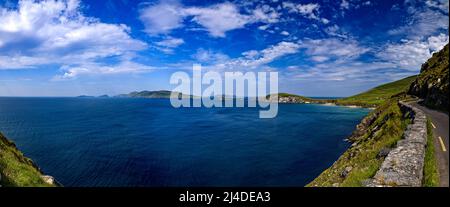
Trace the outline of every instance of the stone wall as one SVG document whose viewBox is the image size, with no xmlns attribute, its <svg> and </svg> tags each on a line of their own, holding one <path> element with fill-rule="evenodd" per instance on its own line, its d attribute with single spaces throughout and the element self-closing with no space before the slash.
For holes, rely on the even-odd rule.
<svg viewBox="0 0 450 207">
<path fill-rule="evenodd" d="M 423 172 L 425 149 L 427 141 L 427 119 L 425 113 L 419 109 L 403 102 L 399 102 L 400 106 L 405 113 L 410 111 L 412 122 L 405 131 L 402 140 L 398 141 L 396 147 L 389 152 L 375 176 L 371 179 L 365 181 L 364 185 L 368 187 L 378 187 L 401 186 L 418 187 L 422 186 Z"/>
</svg>

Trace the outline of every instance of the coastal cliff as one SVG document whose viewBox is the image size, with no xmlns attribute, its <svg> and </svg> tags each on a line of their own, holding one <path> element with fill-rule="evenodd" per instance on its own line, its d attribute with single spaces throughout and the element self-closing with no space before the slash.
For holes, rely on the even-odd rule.
<svg viewBox="0 0 450 207">
<path fill-rule="evenodd" d="M 423 103 L 428 107 L 441 110 L 448 113 L 449 99 L 449 45 L 447 44 L 441 52 L 434 53 L 432 57 L 428 61 L 422 65 L 420 74 L 416 80 L 412 83 L 409 89 L 408 93 L 414 95 L 423 99 Z"/>
<path fill-rule="evenodd" d="M 61 186 L 53 177 L 43 174 L 42 172 L 32 160 L 24 156 L 17 148 L 14 143 L 10 141 L 0 133 L 0 187 L 46 187 Z"/>
</svg>

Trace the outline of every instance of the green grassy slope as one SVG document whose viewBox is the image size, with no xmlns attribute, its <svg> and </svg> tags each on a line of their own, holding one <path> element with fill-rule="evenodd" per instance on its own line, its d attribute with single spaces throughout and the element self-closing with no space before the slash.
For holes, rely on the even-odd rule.
<svg viewBox="0 0 450 207">
<path fill-rule="evenodd" d="M 407 91 L 409 88 L 411 83 L 415 80 L 417 76 L 412 76 L 393 82 L 385 84 L 379 86 L 362 93 L 349 97 L 337 100 L 336 103 L 342 105 L 357 105 L 361 106 L 372 107 L 380 105 L 390 98 L 391 96 Z"/>
<path fill-rule="evenodd" d="M 334 100 L 316 99 L 306 97 L 293 94 L 285 93 L 278 93 L 279 97 L 294 97 L 313 103 L 334 103 L 338 105 L 353 105 L 365 107 L 374 107 L 378 106 L 382 104 L 393 96 L 406 92 L 417 77 L 418 76 L 412 76 L 396 81 L 378 86 L 367 91 L 350 97 L 339 99 Z"/>
<path fill-rule="evenodd" d="M 25 157 L 16 147 L 13 143 L 8 140 L 0 133 L 0 176 L 1 174 L 0 183 L 1 186 L 10 187 L 20 187 L 24 186 L 29 187 L 48 187 L 53 186 L 47 183 L 42 179 L 42 174 L 39 170 L 30 159 Z"/>
</svg>

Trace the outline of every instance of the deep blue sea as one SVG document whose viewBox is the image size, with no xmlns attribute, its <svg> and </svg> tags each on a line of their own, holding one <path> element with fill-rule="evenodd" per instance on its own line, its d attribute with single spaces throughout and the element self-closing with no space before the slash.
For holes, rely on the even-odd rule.
<svg viewBox="0 0 450 207">
<path fill-rule="evenodd" d="M 307 104 L 280 104 L 277 118 L 271 119 L 258 119 L 258 108 L 172 108 L 168 100 L 157 99 L 99 98 L 8 98 L 0 98 L 0 131 L 13 141 L 24 154 L 34 160 L 46 174 L 52 175 L 65 186 L 304 186 L 332 164 L 349 145 L 344 139 L 349 136 L 361 119 L 368 113 L 367 109 Z"/>
</svg>

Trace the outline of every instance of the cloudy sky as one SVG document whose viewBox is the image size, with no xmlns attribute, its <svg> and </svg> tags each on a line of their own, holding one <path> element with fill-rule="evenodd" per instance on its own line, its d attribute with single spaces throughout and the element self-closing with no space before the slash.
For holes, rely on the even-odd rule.
<svg viewBox="0 0 450 207">
<path fill-rule="evenodd" d="M 227 71 L 279 71 L 280 91 L 310 96 L 348 96 L 368 89 L 374 86 L 418 73 L 423 62 L 448 42 L 448 0 L 353 0 L 289 1 L 273 0 L 259 1 L 183 1 L 179 0 L 157 1 L 108 0 L 104 1 L 84 0 L 70 0 L 64 1 L 0 0 L 0 96 L 73 96 L 82 94 L 93 95 L 107 94 L 112 95 L 138 90 L 173 89 L 168 80 L 173 72 L 182 70 L 190 71 L 193 63 L 201 63 L 206 70 Z"/>
</svg>

